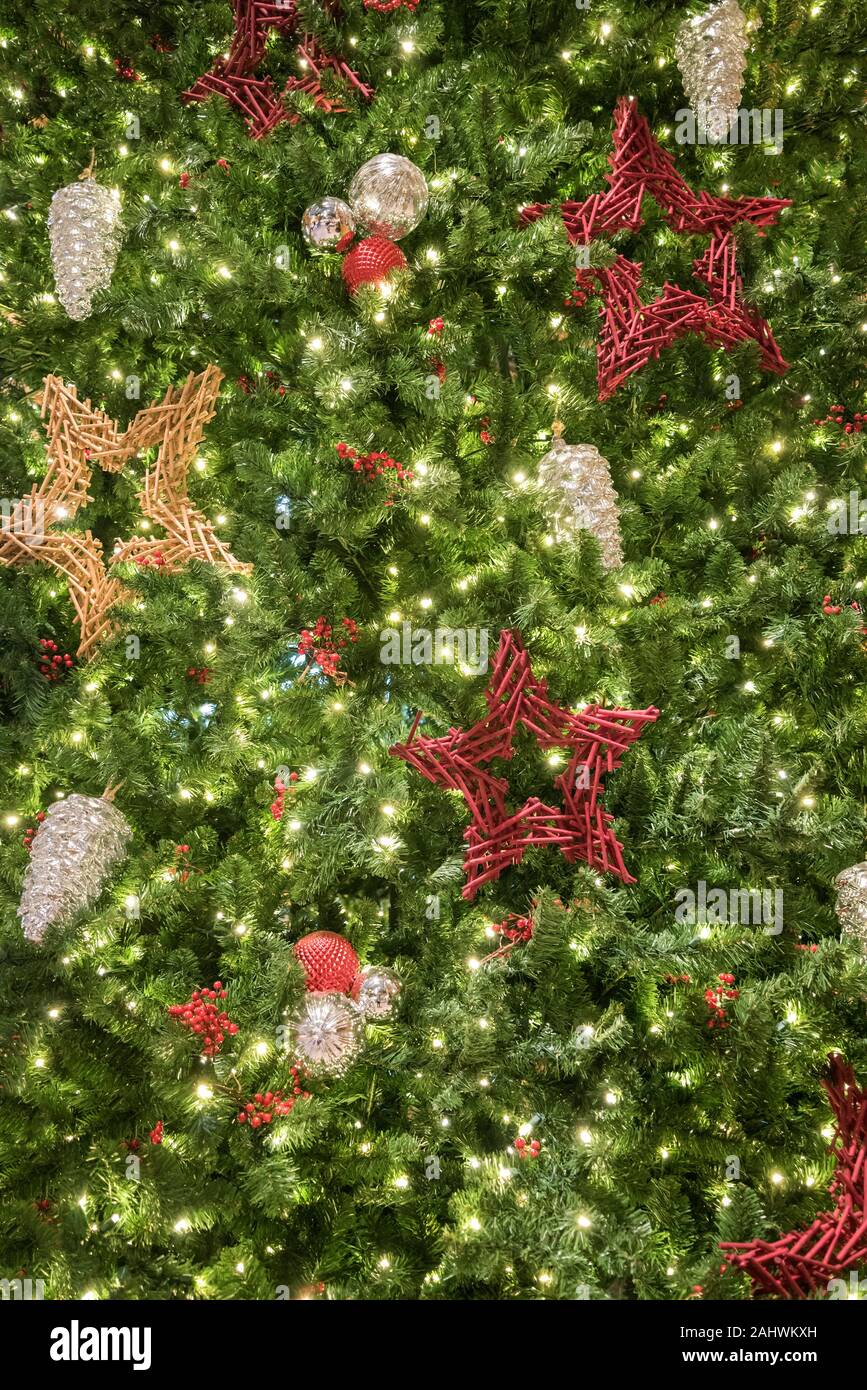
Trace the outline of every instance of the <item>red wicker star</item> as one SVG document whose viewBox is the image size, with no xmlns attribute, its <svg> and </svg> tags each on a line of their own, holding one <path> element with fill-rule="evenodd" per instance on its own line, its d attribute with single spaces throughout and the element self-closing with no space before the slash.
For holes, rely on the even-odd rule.
<svg viewBox="0 0 867 1390">
<path fill-rule="evenodd" d="M 463 835 L 469 846 L 463 863 L 467 881 L 461 893 L 471 901 L 484 883 L 497 879 L 507 866 L 521 864 L 527 847 L 547 844 L 560 850 L 569 862 L 584 861 L 593 867 L 615 874 L 628 884 L 635 881 L 625 869 L 621 846 L 612 829 L 613 818 L 602 809 L 603 776 L 619 766 L 623 753 L 660 714 L 654 706 L 638 711 L 592 705 L 575 714 L 548 699 L 546 683 L 533 677 L 530 659 L 517 631 L 503 631 L 486 695 L 488 715 L 467 731 L 452 728 L 445 737 L 415 737 L 422 714 L 418 714 L 406 743 L 393 746 L 390 753 L 404 760 L 434 784 L 460 791 L 469 807 L 472 822 Z M 484 768 L 494 758 L 510 759 L 514 756 L 513 737 L 519 722 L 533 734 L 542 749 L 570 748 L 569 766 L 554 780 L 564 804 L 556 809 L 531 796 L 516 813 L 506 808 L 509 783 Z"/>
<path fill-rule="evenodd" d="M 344 78 L 369 101 L 374 93 L 343 60 L 326 54 L 316 39 L 307 33 L 298 40 L 297 51 L 305 76 L 289 79 L 281 93 L 276 92 L 271 77 L 255 77 L 272 30 L 284 36 L 295 35 L 301 21 L 296 0 L 285 0 L 281 3 L 268 3 L 264 0 L 233 0 L 235 27 L 229 54 L 217 60 L 211 70 L 200 77 L 183 95 L 184 102 L 204 100 L 213 95 L 221 95 L 244 114 L 251 138 L 260 139 L 285 120 L 295 126 L 301 119 L 300 114 L 287 108 L 283 98 L 290 92 L 302 92 L 311 98 L 317 107 L 327 113 L 345 113 L 347 109 L 339 100 L 326 95 L 320 80 L 327 69 Z"/>
<path fill-rule="evenodd" d="M 692 191 L 652 133 L 636 102 L 622 97 L 615 110 L 613 144 L 606 190 L 581 202 L 567 201 L 560 208 L 570 241 L 587 246 L 598 235 L 627 229 L 635 232 L 643 225 L 642 204 L 645 193 L 653 197 L 674 231 L 710 235 L 708 250 L 694 262 L 695 277 L 710 289 L 709 299 L 666 282 L 661 298 L 647 305 L 640 301 L 641 264 L 619 255 L 610 268 L 578 269 L 572 303 L 581 304 L 592 293 L 602 293 L 601 333 L 597 349 L 599 400 L 606 400 L 629 377 L 680 337 L 695 332 L 709 344 L 731 348 L 741 341 L 756 341 L 763 369 L 782 376 L 788 369 L 767 322 L 742 301 L 742 281 L 737 272 L 734 228 L 745 221 L 761 228 L 773 223 L 790 200 L 759 197 L 725 198 Z M 521 220 L 525 225 L 542 217 L 548 205 L 536 204 L 522 209 Z"/>
<path fill-rule="evenodd" d="M 836 1155 L 836 1168 L 828 1192 L 837 1199 L 833 1210 L 819 1214 L 805 1231 L 788 1233 L 775 1241 L 756 1240 L 746 1243 L 724 1243 L 720 1249 L 737 1253 L 725 1255 L 732 1266 L 750 1275 L 754 1288 L 784 1299 L 805 1299 L 817 1293 L 827 1296 L 829 1281 L 867 1261 L 867 1093 L 857 1085 L 853 1069 L 837 1054 L 829 1058 L 831 1076 L 823 1083 L 836 1119 L 835 1136 L 828 1150 Z"/>
</svg>

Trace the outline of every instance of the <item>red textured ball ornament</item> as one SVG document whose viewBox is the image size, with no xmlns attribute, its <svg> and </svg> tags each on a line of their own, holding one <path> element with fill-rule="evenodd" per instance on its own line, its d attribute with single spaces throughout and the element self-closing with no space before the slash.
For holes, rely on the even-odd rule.
<svg viewBox="0 0 867 1390">
<path fill-rule="evenodd" d="M 360 965 L 358 957 L 349 942 L 337 933 L 326 931 L 317 931 L 304 936 L 294 946 L 294 952 L 306 975 L 306 987 L 308 991 L 327 991 L 348 993 L 359 971 Z"/>
<path fill-rule="evenodd" d="M 345 256 L 342 268 L 343 278 L 348 289 L 353 295 L 362 285 L 383 283 L 395 269 L 404 269 L 408 264 L 402 251 L 395 243 L 383 236 L 370 236 L 358 242 Z"/>
</svg>

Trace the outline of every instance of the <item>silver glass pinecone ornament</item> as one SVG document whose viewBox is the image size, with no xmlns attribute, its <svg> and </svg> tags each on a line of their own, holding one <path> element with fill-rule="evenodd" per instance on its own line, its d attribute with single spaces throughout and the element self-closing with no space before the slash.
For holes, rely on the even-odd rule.
<svg viewBox="0 0 867 1390">
<path fill-rule="evenodd" d="M 618 499 L 612 482 L 608 463 L 594 446 L 586 444 L 569 445 L 561 437 L 562 427 L 555 421 L 553 447 L 538 465 L 538 477 L 549 504 L 549 522 L 551 531 L 557 541 L 569 541 L 580 531 L 588 531 L 595 535 L 601 546 L 603 567 L 608 571 L 623 564 Z"/>
<path fill-rule="evenodd" d="M 113 193 L 98 184 L 86 170 L 79 180 L 56 191 L 52 198 L 48 221 L 51 243 L 51 255 L 58 296 L 69 317 L 77 321 L 88 317 L 92 310 L 92 298 L 100 290 L 109 286 L 119 248 L 122 234 L 119 200 Z"/>
<path fill-rule="evenodd" d="M 108 799 L 74 794 L 51 805 L 32 842 L 30 863 L 27 870 L 18 915 L 22 918 L 25 938 L 39 943 L 50 925 L 67 922 L 98 899 L 110 869 L 125 856 L 132 831 L 123 815 Z"/>
<path fill-rule="evenodd" d="M 858 942 L 863 959 L 867 960 L 867 860 L 854 865 L 841 872 L 835 879 L 835 887 L 837 892 L 836 911 L 841 924 L 843 934 Z"/>
<path fill-rule="evenodd" d="M 296 1057 L 308 1072 L 338 1076 L 347 1069 L 359 1054 L 364 1042 L 364 1016 L 350 998 L 337 992 L 312 992 L 307 994 L 292 1017 L 291 1028 Z"/>
<path fill-rule="evenodd" d="M 743 78 L 749 41 L 746 17 L 736 0 L 721 0 L 708 9 L 684 22 L 677 32 L 675 49 L 686 95 L 711 144 L 726 141 L 732 119 L 740 108 Z"/>
</svg>

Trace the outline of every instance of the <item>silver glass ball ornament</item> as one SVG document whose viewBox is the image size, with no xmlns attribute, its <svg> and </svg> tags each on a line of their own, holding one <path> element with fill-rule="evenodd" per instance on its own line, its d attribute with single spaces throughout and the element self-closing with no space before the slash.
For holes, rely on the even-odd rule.
<svg viewBox="0 0 867 1390">
<path fill-rule="evenodd" d="M 364 1017 L 352 1000 L 339 992 L 309 992 L 295 1010 L 291 1018 L 291 1029 L 296 1057 L 308 1073 L 326 1075 L 340 1075 L 352 1064 L 361 1050 L 364 1040 Z"/>
<path fill-rule="evenodd" d="M 395 1000 L 401 989 L 401 982 L 395 973 L 383 966 L 369 965 L 362 968 L 353 984 L 351 993 L 358 1007 L 367 1018 L 378 1019 L 386 1017 L 391 1013 Z"/>
<path fill-rule="evenodd" d="M 302 234 L 307 245 L 314 254 L 323 254 L 345 249 L 355 232 L 356 222 L 351 208 L 340 198 L 327 196 L 307 207 L 302 216 Z"/>
<path fill-rule="evenodd" d="M 415 228 L 425 215 L 430 197 L 424 174 L 408 158 L 390 153 L 382 153 L 369 160 L 359 168 L 353 179 L 348 196 L 350 205 L 357 221 L 370 234 L 383 236 L 393 241 L 400 240 Z"/>
</svg>

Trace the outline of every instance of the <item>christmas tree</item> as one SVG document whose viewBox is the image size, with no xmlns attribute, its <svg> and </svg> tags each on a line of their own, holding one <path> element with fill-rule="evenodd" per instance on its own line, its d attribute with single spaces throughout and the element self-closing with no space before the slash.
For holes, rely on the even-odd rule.
<svg viewBox="0 0 867 1390">
<path fill-rule="evenodd" d="M 714 15 L 707 98 L 729 115 L 747 43 L 741 114 L 709 133 L 692 106 L 704 49 L 691 43 L 688 99 L 676 61 L 679 31 L 700 6 L 449 0 L 52 4 L 9 0 L 2 21 L 2 377 L 0 1015 L 0 1277 L 41 1279 L 47 1299 L 679 1300 L 816 1297 L 867 1257 L 860 1189 L 867 1066 L 861 872 L 838 919 L 834 879 L 863 859 L 865 762 L 864 237 L 863 75 L 855 58 L 858 6 L 846 0 L 732 12 Z"/>
</svg>

